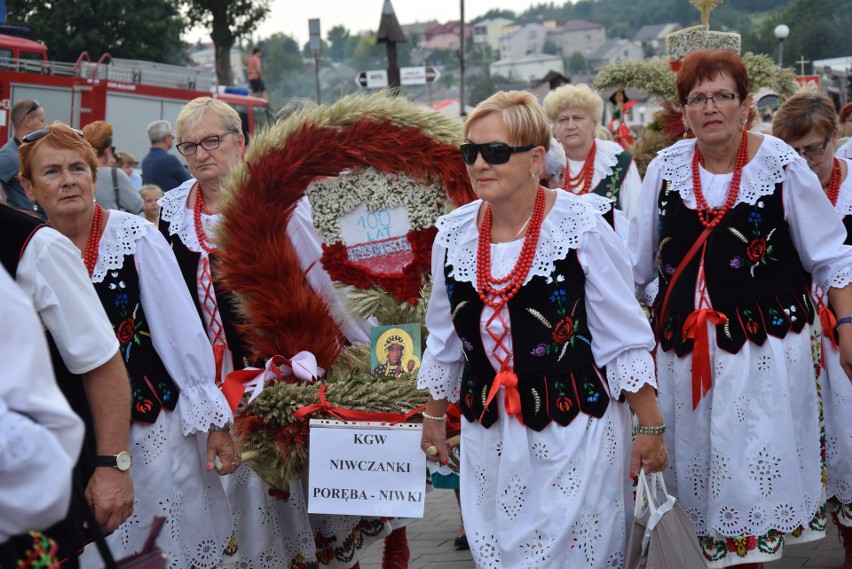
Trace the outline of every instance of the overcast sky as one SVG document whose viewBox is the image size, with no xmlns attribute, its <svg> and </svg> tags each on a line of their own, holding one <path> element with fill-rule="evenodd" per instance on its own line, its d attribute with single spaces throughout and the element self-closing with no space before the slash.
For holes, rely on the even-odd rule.
<svg viewBox="0 0 852 569">
<path fill-rule="evenodd" d="M 326 38 L 328 30 L 337 25 L 342 25 L 353 32 L 377 29 L 380 21 L 384 0 L 271 0 L 270 5 L 270 14 L 258 27 L 253 38 L 257 40 L 279 32 L 292 36 L 301 45 L 308 41 L 308 19 L 319 18 L 322 37 Z M 391 0 L 400 25 L 437 19 L 440 23 L 459 19 L 461 0 Z M 465 0 L 465 20 L 469 22 L 493 8 L 509 9 L 519 13 L 543 0 Z M 199 39 L 203 42 L 210 41 L 209 33 L 196 29 L 187 34 L 187 40 L 194 42 Z"/>
</svg>

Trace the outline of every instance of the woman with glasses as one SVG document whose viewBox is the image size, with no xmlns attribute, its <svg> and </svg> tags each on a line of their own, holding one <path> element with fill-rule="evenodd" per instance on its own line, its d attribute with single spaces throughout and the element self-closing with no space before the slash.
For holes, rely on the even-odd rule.
<svg viewBox="0 0 852 569">
<path fill-rule="evenodd" d="M 643 312 L 634 298 L 628 255 L 622 243 L 597 209 L 569 192 L 542 188 L 538 175 L 550 144 L 550 130 L 545 112 L 530 93 L 501 91 L 479 104 L 466 121 L 461 152 L 474 190 L 480 198 L 440 219 L 432 257 L 433 290 L 426 319 L 430 333 L 417 384 L 429 391 L 421 445 L 428 460 L 448 462 L 444 414 L 449 402 L 458 400 L 463 417 L 461 432 L 461 502 L 470 548 L 477 566 L 593 568 L 621 567 L 624 562 L 626 512 L 632 507 L 631 474 L 660 471 L 667 463 L 663 424 L 654 395 L 653 335 Z M 624 397 L 638 416 L 638 434 L 630 450 L 630 416 Z"/>
<path fill-rule="evenodd" d="M 836 508 L 832 515 L 840 532 L 845 549 L 845 569 L 852 569 L 852 422 L 848 421 L 852 405 L 852 384 L 841 365 L 835 329 L 843 315 L 832 310 L 824 291 L 815 280 L 811 286 L 812 295 L 817 307 L 822 329 L 820 382 L 825 423 L 826 464 L 828 485 L 826 495 Z M 831 151 L 837 138 L 836 117 L 833 101 L 824 94 L 804 92 L 794 95 L 783 103 L 773 119 L 773 134 L 789 144 L 804 157 L 812 171 L 816 174 L 837 216 L 841 219 L 846 230 L 844 234 L 846 244 L 852 244 L 852 236 L 849 232 L 852 222 L 852 177 L 848 174 L 852 162 L 832 156 Z"/>
<path fill-rule="evenodd" d="M 20 148 L 21 180 L 29 196 L 42 206 L 52 227 L 69 238 L 80 251 L 92 283 L 111 322 L 130 381 L 131 407 L 130 451 L 118 454 L 111 467 L 131 472 L 134 484 L 134 512 L 107 540 L 116 558 L 127 556 L 142 550 L 155 516 L 167 517 L 167 525 L 157 541 L 175 567 L 212 567 L 222 553 L 232 532 L 227 499 L 220 481 L 212 470 L 215 464 L 222 464 L 219 474 L 230 474 L 239 465 L 235 444 L 224 428 L 231 418 L 229 406 L 213 380 L 214 368 L 212 350 L 194 313 L 191 298 L 184 289 L 180 271 L 168 245 L 155 228 L 140 217 L 116 210 L 105 210 L 94 201 L 97 162 L 94 150 L 80 132 L 58 123 L 26 135 Z M 83 566 L 100 566 L 101 561 L 96 550 L 83 555 Z"/>
<path fill-rule="evenodd" d="M 214 350 L 217 382 L 222 382 L 229 373 L 254 365 L 254 358 L 238 332 L 237 326 L 241 323 L 234 296 L 214 278 L 216 246 L 213 240 L 214 229 L 220 220 L 228 188 L 226 184 L 233 169 L 243 157 L 245 147 L 240 118 L 235 110 L 222 101 L 205 97 L 193 100 L 181 109 L 176 122 L 177 149 L 185 157 L 193 178 L 167 193 L 160 201 L 162 208 L 159 228 L 170 242 L 197 310 L 196 319 L 201 319 Z M 235 527 L 236 553 L 241 567 L 268 567 L 308 566 L 351 567 L 356 563 L 360 549 L 384 532 L 387 524 L 380 520 L 359 517 L 307 514 L 307 481 L 292 480 L 288 495 L 269 487 L 250 468 L 242 468 L 237 474 L 224 479 Z M 312 227 L 306 198 L 296 206 L 291 218 L 290 226 Z M 317 272 L 305 267 L 306 281 L 313 287 Z M 300 243 L 311 249 L 318 247 L 308 235 L 302 235 Z"/>
<path fill-rule="evenodd" d="M 666 479 L 694 524 L 709 567 L 761 567 L 764 562 L 780 558 L 785 544 L 818 539 L 824 535 L 825 515 L 820 468 L 819 421 L 813 356 L 815 311 L 810 298 L 806 270 L 825 289 L 838 316 L 852 316 L 852 249 L 842 243 L 846 232 L 820 190 L 819 181 L 791 147 L 776 138 L 747 131 L 751 105 L 748 74 L 740 58 L 732 52 L 702 50 L 686 55 L 676 77 L 677 94 L 683 105 L 685 126 L 694 136 L 661 151 L 648 167 L 636 216 L 632 219 L 630 244 L 637 286 L 643 286 L 659 276 L 659 291 L 652 309 L 658 344 L 656 352 L 660 403 L 668 429 L 665 437 L 674 457 Z M 852 326 L 840 325 L 838 329 L 841 366 L 852 371 Z"/>
<path fill-rule="evenodd" d="M 567 159 L 567 164 L 556 182 L 556 186 L 576 194 L 596 193 L 616 202 L 616 206 L 629 217 L 640 191 L 642 182 L 631 153 L 626 151 L 616 142 L 596 138 L 597 127 L 601 125 L 604 103 L 599 94 L 584 84 L 562 86 L 548 93 L 543 102 L 545 111 L 552 124 L 553 133 L 560 143 Z"/>
<path fill-rule="evenodd" d="M 848 139 L 836 152 L 835 155 L 839 158 L 845 158 L 852 159 L 852 102 L 845 104 L 840 110 L 839 117 L 839 129 L 844 137 Z"/>
</svg>

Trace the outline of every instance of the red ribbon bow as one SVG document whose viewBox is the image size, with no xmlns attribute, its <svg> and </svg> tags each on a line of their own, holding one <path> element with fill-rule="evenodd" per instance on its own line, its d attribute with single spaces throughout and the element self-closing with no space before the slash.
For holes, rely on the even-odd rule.
<svg viewBox="0 0 852 569">
<path fill-rule="evenodd" d="M 818 313 L 822 328 L 822 334 L 829 339 L 834 350 L 839 350 L 839 348 L 835 336 L 835 329 L 837 325 L 837 320 L 832 310 L 825 306 L 820 306 L 818 312 Z"/>
<path fill-rule="evenodd" d="M 707 324 L 722 325 L 728 322 L 728 318 L 723 313 L 708 309 L 701 309 L 691 312 L 685 322 L 683 328 L 685 338 L 694 340 L 693 350 L 692 373 L 693 409 L 697 408 L 700 399 L 709 392 L 712 385 L 712 379 L 709 352 L 709 340 Z"/>
<path fill-rule="evenodd" d="M 514 371 L 507 368 L 498 372 L 495 377 L 484 405 L 483 411 L 480 417 L 480 422 L 489 405 L 497 394 L 502 385 L 504 388 L 504 405 L 507 415 L 514 415 L 522 425 L 521 406 L 519 392 L 517 388 L 518 382 L 518 378 Z"/>
</svg>

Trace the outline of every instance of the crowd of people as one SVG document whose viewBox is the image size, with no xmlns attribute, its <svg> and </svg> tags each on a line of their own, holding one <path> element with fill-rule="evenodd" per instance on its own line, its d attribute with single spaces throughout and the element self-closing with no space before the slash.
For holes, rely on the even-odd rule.
<svg viewBox="0 0 852 569">
<path fill-rule="evenodd" d="M 447 410 L 453 403 L 461 413 L 459 492 L 466 541 L 477 567 L 623 568 L 638 475 L 661 472 L 692 524 L 708 568 L 756 569 L 783 556 L 786 545 L 824 538 L 829 512 L 844 540 L 846 569 L 852 568 L 852 330 L 852 181 L 840 135 L 852 130 L 852 103 L 838 113 L 827 96 L 805 91 L 786 100 L 773 118 L 771 135 L 749 131 L 754 112 L 746 67 L 733 52 L 698 50 L 684 57 L 675 82 L 687 136 L 659 153 L 641 176 L 628 149 L 597 136 L 605 100 L 587 85 L 562 85 L 540 101 L 528 92 L 499 92 L 480 103 L 464 122 L 460 153 L 477 199 L 439 218 L 432 253 L 432 290 L 425 322 L 429 335 L 416 380 L 426 391 L 421 446 L 425 459 L 446 466 L 452 451 L 447 442 Z M 403 520 L 307 513 L 306 480 L 292 479 L 285 498 L 243 463 L 232 431 L 234 412 L 219 387 L 229 373 L 258 364 L 242 337 L 237 298 L 216 278 L 216 227 L 228 202 L 228 178 L 247 152 L 239 114 L 221 100 L 203 97 L 186 104 L 174 124 L 156 120 L 147 128 L 152 150 L 140 163 L 112 147 L 112 126 L 100 120 L 79 130 L 61 123 L 48 124 L 38 101 L 18 100 L 9 114 L 15 137 L 0 150 L 0 172 L 7 203 L 0 206 L 0 314 L 16 328 L 0 333 L 0 352 L 6 365 L 0 384 L 0 567 L 101 567 L 99 552 L 87 544 L 100 532 L 83 521 L 91 510 L 113 554 L 122 558 L 140 551 L 157 516 L 167 518 L 158 542 L 171 567 L 354 567 L 367 545 L 386 536 L 383 569 L 404 569 L 409 559 Z M 305 274 L 304 285 L 325 294 L 334 287 L 319 262 L 323 242 L 312 226 L 310 202 L 298 201 L 287 231 Z M 350 342 L 369 342 L 369 323 L 352 321 L 344 334 Z"/>
</svg>

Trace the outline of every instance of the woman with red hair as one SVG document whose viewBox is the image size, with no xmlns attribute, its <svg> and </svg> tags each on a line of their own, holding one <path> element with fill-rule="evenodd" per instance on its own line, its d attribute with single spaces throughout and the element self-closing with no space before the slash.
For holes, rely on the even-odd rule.
<svg viewBox="0 0 852 569">
<path fill-rule="evenodd" d="M 819 410 L 814 355 L 818 340 L 806 271 L 825 289 L 838 317 L 839 363 L 848 376 L 852 370 L 852 261 L 852 248 L 843 244 L 845 231 L 815 176 L 793 148 L 776 138 L 747 131 L 751 105 L 748 74 L 739 56 L 727 51 L 694 51 L 685 57 L 675 80 L 686 127 L 695 135 L 660 152 L 648 167 L 636 216 L 632 220 L 630 244 L 636 285 L 645 285 L 659 276 L 659 291 L 653 306 L 660 406 L 668 429 L 665 436 L 673 457 L 666 478 L 695 526 L 709 567 L 761 567 L 763 562 L 780 559 L 785 544 L 822 538 L 825 530 L 825 505 L 821 478 Z"/>
<path fill-rule="evenodd" d="M 843 136 L 848 138 L 847 142 L 838 149 L 835 155 L 839 158 L 852 159 L 852 101 L 843 106 L 840 110 L 838 119 L 840 131 L 841 131 Z"/>
</svg>

